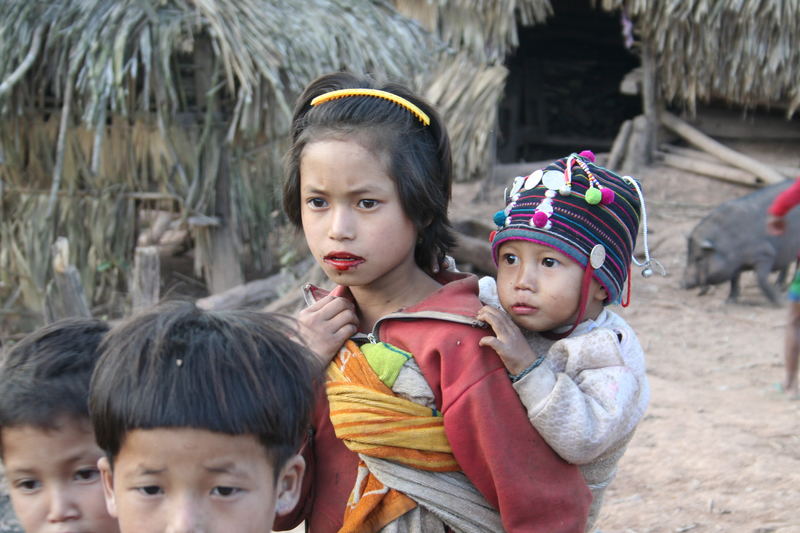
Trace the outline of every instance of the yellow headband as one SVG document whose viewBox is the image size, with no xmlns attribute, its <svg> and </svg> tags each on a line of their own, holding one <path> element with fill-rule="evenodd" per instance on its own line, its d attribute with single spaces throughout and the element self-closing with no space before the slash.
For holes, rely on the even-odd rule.
<svg viewBox="0 0 800 533">
<path fill-rule="evenodd" d="M 315 97 L 311 102 L 310 106 L 315 106 L 328 101 L 349 96 L 369 96 L 386 99 L 403 107 L 413 114 L 426 126 L 430 125 L 430 118 L 418 107 L 408 100 L 404 98 L 389 92 L 380 90 L 363 88 L 356 88 L 352 89 L 344 89 L 331 91 Z"/>
</svg>

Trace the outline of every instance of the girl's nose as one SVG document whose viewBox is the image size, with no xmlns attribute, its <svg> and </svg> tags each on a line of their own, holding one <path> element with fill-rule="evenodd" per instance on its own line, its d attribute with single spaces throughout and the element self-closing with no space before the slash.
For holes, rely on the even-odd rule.
<svg viewBox="0 0 800 533">
<path fill-rule="evenodd" d="M 351 213 L 346 208 L 335 208 L 332 212 L 330 221 L 330 225 L 328 233 L 330 238 L 336 240 L 349 240 L 354 238 L 355 234 L 355 222 Z"/>
</svg>

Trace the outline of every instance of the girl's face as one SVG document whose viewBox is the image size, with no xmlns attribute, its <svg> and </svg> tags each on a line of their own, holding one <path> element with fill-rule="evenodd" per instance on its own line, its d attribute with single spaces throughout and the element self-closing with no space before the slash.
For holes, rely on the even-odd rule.
<svg viewBox="0 0 800 533">
<path fill-rule="evenodd" d="M 310 250 L 329 278 L 342 285 L 379 289 L 394 281 L 399 283 L 415 274 L 419 269 L 414 260 L 414 255 L 417 233 L 413 223 L 404 212 L 395 183 L 387 173 L 387 166 L 382 155 L 373 153 L 356 141 L 329 139 L 312 142 L 304 148 L 300 163 L 300 198 L 302 227 Z"/>
<path fill-rule="evenodd" d="M 498 256 L 497 289 L 501 304 L 517 325 L 530 331 L 544 332 L 573 324 L 577 318 L 583 273 L 584 269 L 577 263 L 562 253 L 541 244 L 520 240 L 510 240 L 501 245 Z M 591 279 L 585 318 L 596 318 L 602 310 L 606 292 L 596 280 Z"/>
</svg>

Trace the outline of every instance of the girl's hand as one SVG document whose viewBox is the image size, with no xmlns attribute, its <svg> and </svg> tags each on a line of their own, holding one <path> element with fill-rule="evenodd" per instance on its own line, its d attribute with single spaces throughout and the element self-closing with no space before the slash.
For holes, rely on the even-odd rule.
<svg viewBox="0 0 800 533">
<path fill-rule="evenodd" d="M 328 294 L 308 307 L 300 311 L 297 318 L 300 328 L 300 332 L 306 345 L 317 355 L 321 363 L 327 365 L 346 341 L 357 332 L 359 322 L 355 310 L 354 304 L 345 298 L 335 296 Z"/>
<path fill-rule="evenodd" d="M 786 228 L 786 223 L 784 217 L 779 217 L 768 213 L 767 218 L 767 230 L 768 234 L 773 235 L 779 235 L 783 234 Z"/>
<path fill-rule="evenodd" d="M 496 337 L 490 336 L 483 337 L 478 344 L 482 346 L 488 346 L 495 350 L 503 362 L 508 372 L 512 374 L 518 374 L 535 362 L 538 357 L 531 348 L 519 328 L 511 319 L 507 313 L 492 306 L 484 306 L 478 311 L 477 318 L 489 324 L 495 332 Z"/>
</svg>

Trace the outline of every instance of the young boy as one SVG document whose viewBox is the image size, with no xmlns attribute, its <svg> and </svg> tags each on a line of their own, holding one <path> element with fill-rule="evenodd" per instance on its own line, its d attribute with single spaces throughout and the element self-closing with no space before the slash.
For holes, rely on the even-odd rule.
<svg viewBox="0 0 800 533">
<path fill-rule="evenodd" d="M 275 316 L 251 311 L 202 311 L 189 303 L 170 304 L 132 318 L 112 330 L 102 344 L 102 355 L 91 382 L 90 410 L 97 441 L 106 454 L 99 463 L 109 513 L 119 519 L 121 533 L 202 531 L 206 533 L 270 533 L 275 516 L 288 512 L 297 502 L 305 464 L 298 452 L 308 427 L 316 376 L 315 363 L 307 350 L 289 339 L 290 328 Z"/>
<path fill-rule="evenodd" d="M 529 176 L 516 179 L 505 209 L 494 216 L 499 229 L 491 235 L 493 255 L 498 267 L 496 286 L 491 278 L 482 279 L 481 299 L 490 304 L 498 298 L 502 309 L 488 305 L 477 316 L 491 325 L 497 337 L 484 337 L 479 344 L 493 347 L 505 364 L 514 387 L 528 411 L 530 421 L 551 447 L 568 462 L 579 465 L 594 497 L 587 526 L 591 531 L 601 505 L 603 492 L 615 475 L 616 466 L 648 404 L 649 392 L 642 349 L 631 327 L 619 316 L 603 306 L 619 302 L 628 276 L 643 206 L 639 185 L 630 177 L 622 177 L 595 164 L 590 151 L 560 159 Z"/>
<path fill-rule="evenodd" d="M 95 441 L 89 418 L 87 402 L 90 378 L 98 356 L 97 348 L 108 327 L 106 323 L 92 319 L 65 319 L 36 330 L 13 347 L 0 362 L 0 458 L 3 462 L 12 504 L 21 525 L 26 533 L 43 533 L 51 531 L 83 531 L 95 533 L 118 533 L 117 522 L 106 510 L 97 462 L 103 454 Z"/>
</svg>

